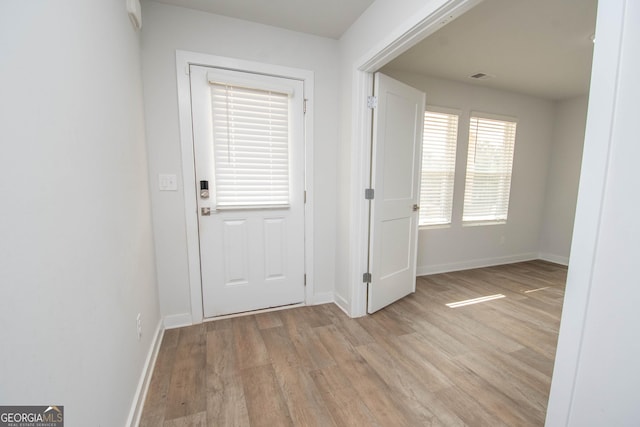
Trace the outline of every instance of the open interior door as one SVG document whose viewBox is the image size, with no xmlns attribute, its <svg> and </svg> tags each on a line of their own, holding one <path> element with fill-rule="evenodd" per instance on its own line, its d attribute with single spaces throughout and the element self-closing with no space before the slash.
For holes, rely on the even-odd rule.
<svg viewBox="0 0 640 427">
<path fill-rule="evenodd" d="M 423 122 L 425 103 L 425 93 L 380 73 L 374 75 L 374 94 L 377 98 L 377 105 L 373 111 L 372 176 L 373 199 L 371 203 L 370 254 L 369 268 L 372 277 L 368 287 L 368 312 L 372 313 L 415 291 L 420 174 Z"/>
</svg>

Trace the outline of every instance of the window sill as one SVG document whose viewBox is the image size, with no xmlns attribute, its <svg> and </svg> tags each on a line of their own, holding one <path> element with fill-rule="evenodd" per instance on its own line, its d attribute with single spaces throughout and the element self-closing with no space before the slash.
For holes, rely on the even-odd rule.
<svg viewBox="0 0 640 427">
<path fill-rule="evenodd" d="M 451 223 L 446 223 L 448 224 L 443 224 L 423 225 L 419 225 L 419 231 L 425 230 L 424 231 L 440 229 L 446 229 L 451 228 Z"/>
<path fill-rule="evenodd" d="M 483 220 L 479 221 L 472 221 L 462 222 L 462 226 L 465 227 L 488 226 L 495 225 L 503 225 L 507 223 L 507 221 L 505 220 L 489 220 L 481 221 Z"/>
</svg>

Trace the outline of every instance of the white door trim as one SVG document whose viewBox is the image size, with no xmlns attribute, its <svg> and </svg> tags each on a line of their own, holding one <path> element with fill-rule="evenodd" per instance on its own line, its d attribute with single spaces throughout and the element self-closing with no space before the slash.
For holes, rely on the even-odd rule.
<svg viewBox="0 0 640 427">
<path fill-rule="evenodd" d="M 188 69 L 190 65 L 200 65 L 284 77 L 304 81 L 304 95 L 306 100 L 305 131 L 305 182 L 306 194 L 305 215 L 305 267 L 306 277 L 305 304 L 313 303 L 314 276 L 313 267 L 313 194 L 313 125 L 314 75 L 312 71 L 193 52 L 176 50 L 176 62 L 180 139 L 182 159 L 182 173 L 184 188 L 188 264 L 191 308 L 191 324 L 201 323 L 204 318 L 203 314 L 201 272 L 199 246 L 197 203 L 195 185 L 194 157 L 190 90 Z"/>
<path fill-rule="evenodd" d="M 624 0 L 611 0 L 598 3 L 596 26 L 597 41 L 594 47 L 592 70 L 580 180 L 567 280 L 554 367 L 545 424 L 549 426 L 572 426 L 573 403 L 582 355 L 583 340 L 588 317 L 594 273 L 594 263 L 598 255 L 602 214 L 607 202 L 606 184 L 610 166 L 610 152 L 620 136 L 615 135 L 616 116 L 618 112 L 618 97 L 620 90 L 620 75 L 623 58 L 632 48 L 623 44 L 625 33 L 629 31 L 624 22 L 629 22 L 628 2 Z"/>
<path fill-rule="evenodd" d="M 348 312 L 353 318 L 367 315 L 367 287 L 362 285 L 362 273 L 367 271 L 369 220 L 368 202 L 363 197 L 364 189 L 368 187 L 370 178 L 371 152 L 371 115 L 366 103 L 367 96 L 372 95 L 373 85 L 373 73 L 393 59 L 471 8 L 478 4 L 482 0 L 450 0 L 436 10 L 430 5 L 399 27 L 378 47 L 355 63 L 353 79 L 353 100 L 362 100 L 362 102 L 352 102 L 352 127 L 351 178 L 352 186 L 351 190 L 350 245 L 352 249 L 350 263 L 351 304 Z"/>
</svg>

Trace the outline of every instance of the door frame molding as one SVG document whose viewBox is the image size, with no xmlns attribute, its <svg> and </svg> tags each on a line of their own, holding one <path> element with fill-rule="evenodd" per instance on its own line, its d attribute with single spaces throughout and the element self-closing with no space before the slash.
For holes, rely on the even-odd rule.
<svg viewBox="0 0 640 427">
<path fill-rule="evenodd" d="M 305 226 L 305 255 L 304 259 L 306 279 L 305 296 L 305 304 L 309 305 L 313 304 L 314 288 L 313 253 L 314 196 L 313 187 L 313 141 L 314 129 L 313 125 L 314 75 L 313 71 L 188 51 L 176 50 L 176 67 L 180 139 L 182 163 L 182 175 L 184 186 L 184 195 L 187 249 L 192 324 L 202 323 L 204 319 L 198 221 L 197 198 L 195 187 L 190 185 L 196 178 L 195 174 L 189 70 L 189 65 L 200 65 L 281 77 L 303 81 L 304 89 L 304 97 L 307 101 L 304 128 L 304 158 L 306 201 L 304 208 Z"/>
<path fill-rule="evenodd" d="M 362 197 L 364 189 L 369 186 L 371 169 L 371 136 L 372 116 L 366 104 L 367 96 L 373 95 L 373 73 L 401 54 L 481 2 L 483 0 L 450 0 L 434 11 L 429 4 L 421 14 L 417 14 L 398 28 L 376 48 L 355 62 L 353 73 L 353 100 L 362 100 L 362 102 L 352 102 L 351 117 L 352 128 L 351 133 L 351 173 L 350 240 L 350 245 L 353 249 L 350 254 L 350 306 L 348 310 L 351 317 L 359 317 L 367 315 L 367 287 L 362 285 L 362 273 L 367 271 L 369 224 L 369 201 Z"/>
</svg>

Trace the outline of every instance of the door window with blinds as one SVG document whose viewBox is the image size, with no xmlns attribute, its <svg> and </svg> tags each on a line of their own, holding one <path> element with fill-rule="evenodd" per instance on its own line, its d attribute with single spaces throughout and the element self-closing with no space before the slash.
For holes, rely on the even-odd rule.
<svg viewBox="0 0 640 427">
<path fill-rule="evenodd" d="M 459 113 L 454 110 L 428 106 L 425 112 L 424 119 L 420 201 L 419 226 L 445 225 L 451 223 L 454 188 L 456 151 Z"/>
<path fill-rule="evenodd" d="M 505 222 L 508 216 L 508 212 L 517 123 L 516 119 L 473 112 L 471 116 L 469 130 L 469 140 L 465 187 L 463 215 L 463 223 L 470 223 Z"/>
<path fill-rule="evenodd" d="M 290 125 L 290 101 L 291 90 L 286 87 L 268 86 L 256 81 L 233 79 L 221 72 L 213 72 L 208 75 L 210 85 L 213 141 L 214 176 L 212 199 L 215 209 L 285 208 L 290 205 Z"/>
</svg>

